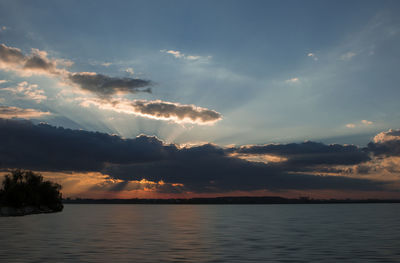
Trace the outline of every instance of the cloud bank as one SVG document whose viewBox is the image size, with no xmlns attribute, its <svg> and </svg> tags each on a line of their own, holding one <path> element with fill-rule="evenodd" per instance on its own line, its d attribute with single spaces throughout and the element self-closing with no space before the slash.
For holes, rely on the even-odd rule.
<svg viewBox="0 0 400 263">
<path fill-rule="evenodd" d="M 44 124 L 34 125 L 28 121 L 0 120 L 0 168 L 17 167 L 42 171 L 63 172 L 69 171 L 80 172 L 97 172 L 123 182 L 147 180 L 153 182 L 163 182 L 167 184 L 179 184 L 179 191 L 186 193 L 220 193 L 232 191 L 252 191 L 265 189 L 270 191 L 303 190 L 388 191 L 388 182 L 363 178 L 353 178 L 349 176 L 330 176 L 327 171 L 342 166 L 362 165 L 371 161 L 371 155 L 375 154 L 372 148 L 361 148 L 345 145 L 328 145 L 312 142 L 293 144 L 250 146 L 235 148 L 223 148 L 210 144 L 186 148 L 180 148 L 173 144 L 166 144 L 154 137 L 142 136 L 131 139 L 127 139 L 102 133 L 58 128 Z M 265 154 L 284 157 L 280 160 L 273 162 L 254 162 L 235 157 L 232 153 L 241 154 Z M 122 190 L 125 184 L 120 184 Z"/>
<path fill-rule="evenodd" d="M 277 144 L 247 146 L 239 147 L 241 148 L 231 150 L 238 154 L 258 155 L 267 154 L 280 157 L 285 157 L 287 165 L 299 165 L 303 166 L 326 165 L 347 165 L 360 163 L 371 160 L 370 159 L 368 152 L 353 145 L 344 145 L 334 144 L 328 145 L 321 143 L 308 141 L 303 143 Z"/>
</svg>

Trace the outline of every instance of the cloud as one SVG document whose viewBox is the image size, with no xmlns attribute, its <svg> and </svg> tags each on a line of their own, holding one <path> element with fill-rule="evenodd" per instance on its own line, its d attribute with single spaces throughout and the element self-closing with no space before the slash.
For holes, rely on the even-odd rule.
<svg viewBox="0 0 400 263">
<path fill-rule="evenodd" d="M 0 28 L 0 32 L 3 32 L 8 30 L 9 28 L 5 26 L 1 26 Z"/>
<path fill-rule="evenodd" d="M 361 120 L 358 124 L 356 123 L 349 123 L 345 125 L 347 128 L 351 128 L 352 129 L 358 127 L 363 127 L 373 125 L 373 122 L 371 121 L 365 120 Z"/>
<path fill-rule="evenodd" d="M 132 68 L 126 68 L 125 71 L 126 72 L 130 74 L 130 75 L 134 75 L 134 69 Z"/>
<path fill-rule="evenodd" d="M 273 191 L 290 190 L 336 190 L 387 191 L 387 183 L 375 180 L 349 178 L 341 176 L 316 175 L 322 165 L 327 166 L 341 164 L 359 164 L 364 160 L 369 160 L 363 152 L 355 146 L 329 145 L 308 142 L 303 144 L 265 145 L 260 148 L 253 146 L 226 149 L 210 144 L 193 147 L 180 148 L 172 144 L 166 144 L 154 137 L 142 136 L 131 139 L 124 139 L 120 137 L 103 133 L 57 128 L 45 124 L 35 125 L 27 121 L 0 120 L 0 168 L 16 167 L 53 172 L 97 172 L 116 180 L 123 180 L 124 184 L 119 185 L 114 189 L 123 189 L 128 181 L 143 182 L 148 188 L 156 184 L 179 184 L 181 191 L 196 193 L 217 193 L 235 191 L 269 190 Z M 249 161 L 231 156 L 232 152 L 243 153 L 265 153 L 285 157 L 288 161 L 265 163 Z M 176 189 L 163 189 L 167 191 L 176 191 Z"/>
<path fill-rule="evenodd" d="M 16 107 L 4 106 L 0 106 L 0 118 L 6 119 L 19 118 L 30 119 L 35 118 L 39 118 L 50 115 L 52 114 L 49 112 L 43 112 L 38 110 L 32 109 L 27 109 Z"/>
<path fill-rule="evenodd" d="M 58 70 L 57 65 L 57 61 L 55 60 L 51 60 L 47 58 L 47 52 L 38 50 L 39 49 L 32 49 L 31 55 L 26 58 L 24 65 L 24 69 L 29 71 L 33 71 L 33 72 L 37 71 L 45 73 L 53 74 L 57 75 L 61 73 L 59 68 Z"/>
<path fill-rule="evenodd" d="M 342 174 L 346 175 L 357 176 L 361 178 L 369 178 L 377 180 L 383 180 L 395 182 L 399 182 L 400 178 L 400 156 L 386 156 L 383 158 L 379 155 L 371 159 L 371 161 L 359 164 L 352 167 L 347 167 L 338 171 L 338 174 Z M 396 183 L 393 185 L 391 186 L 396 186 Z M 397 190 L 399 185 L 397 184 Z"/>
<path fill-rule="evenodd" d="M 400 156 L 400 129 L 398 130 L 393 130 L 391 129 L 387 131 L 379 133 L 373 138 L 373 142 L 368 143 L 368 150 L 375 154 L 375 155 L 382 156 Z"/>
<path fill-rule="evenodd" d="M 341 55 L 340 58 L 342 60 L 349 60 L 353 58 L 355 55 L 356 57 L 356 53 L 352 52 L 348 52 L 346 53 Z"/>
<path fill-rule="evenodd" d="M 138 197 L 142 196 L 145 197 L 149 194 L 169 192 L 169 193 L 180 192 L 183 186 L 182 184 L 166 183 L 162 180 L 158 181 L 150 181 L 145 179 L 137 180 L 123 180 L 110 177 L 109 175 L 98 172 L 40 172 L 47 180 L 55 181 L 63 186 L 62 192 L 64 197 L 96 198 L 104 198 L 105 195 L 108 198 L 124 198 L 125 195 Z"/>
<path fill-rule="evenodd" d="M 122 164 L 151 162 L 163 159 L 165 154 L 175 151 L 175 146 L 164 145 L 161 141 L 154 137 L 140 136 L 133 139 L 123 139 L 117 136 L 100 133 L 66 129 L 60 127 L 58 128 L 45 124 L 35 125 L 28 121 L 20 121 L 0 119 L 0 140 L 2 161 L 0 165 L 14 167 L 30 168 L 39 170 L 60 171 L 98 171 L 110 163 Z M 16 107 L 9 107 L 12 109 Z"/>
<path fill-rule="evenodd" d="M 253 155 L 253 156 L 262 155 L 269 155 L 270 162 L 273 156 L 275 157 L 275 161 L 286 162 L 286 165 L 295 166 L 300 166 L 305 167 L 305 166 L 328 165 L 345 165 L 356 164 L 371 160 L 367 152 L 354 145 L 345 145 L 333 144 L 329 145 L 308 141 L 303 143 L 277 144 L 247 146 L 243 146 L 237 149 L 230 149 L 231 152 L 238 154 Z"/>
<path fill-rule="evenodd" d="M 238 158 L 252 162 L 261 162 L 267 164 L 271 163 L 275 163 L 286 162 L 288 159 L 285 157 L 280 156 L 276 155 L 266 154 L 257 154 L 237 153 L 233 153 L 229 155 L 236 158 Z"/>
<path fill-rule="evenodd" d="M 382 132 L 378 134 L 373 138 L 373 142 L 376 143 L 383 143 L 391 141 L 400 141 L 400 130 L 395 130 L 391 129 L 385 132 Z"/>
<path fill-rule="evenodd" d="M 45 75 L 59 78 L 68 83 L 77 86 L 83 90 L 92 92 L 100 96 L 105 97 L 120 93 L 150 92 L 150 88 L 142 89 L 141 88 L 151 85 L 151 82 L 147 80 L 128 78 L 111 77 L 106 75 L 89 72 L 80 72 L 74 73 L 62 67 L 72 65 L 72 62 L 63 60 L 53 59 L 49 59 L 47 56 L 47 52 L 34 49 L 33 48 L 30 55 L 24 55 L 20 49 L 7 46 L 3 44 L 0 44 L 0 69 L 7 71 L 14 71 L 23 76 L 40 75 Z"/>
<path fill-rule="evenodd" d="M 128 174 L 132 174 L 135 170 L 135 177 L 145 177 L 151 180 L 157 180 L 161 178 L 167 182 L 178 182 L 183 184 L 186 190 L 194 192 L 220 192 L 240 190 L 245 191 L 260 190 L 265 189 L 274 191 L 294 189 L 298 190 L 321 189 L 348 189 L 368 190 L 381 188 L 381 183 L 341 177 L 317 176 L 304 173 L 303 174 L 297 173 L 283 163 L 277 164 L 276 163 L 268 164 L 252 162 L 228 156 L 222 149 L 212 145 L 206 145 L 179 150 L 172 158 L 155 162 L 150 165 L 144 164 L 110 165 L 105 169 L 105 172 L 116 178 L 123 179 L 129 178 Z"/>
<path fill-rule="evenodd" d="M 120 93 L 124 94 L 128 93 L 145 92 L 151 92 L 150 88 L 141 89 L 150 85 L 151 85 L 151 82 L 147 80 L 127 78 L 117 78 L 91 72 L 80 72 L 78 73 L 73 73 L 69 74 L 68 79 L 73 83 L 77 85 L 82 89 L 92 92 L 102 97 L 108 97 L 112 95 Z"/>
<path fill-rule="evenodd" d="M 0 90 L 7 91 L 11 92 L 13 94 L 19 98 L 32 100 L 38 103 L 42 102 L 42 101 L 47 99 L 47 95 L 44 95 L 44 90 L 38 88 L 38 85 L 34 84 L 29 84 L 28 82 L 24 81 L 19 83 L 16 87 L 9 87 L 1 89 Z"/>
<path fill-rule="evenodd" d="M 181 58 L 185 56 L 179 51 L 169 50 L 167 51 L 165 51 L 165 53 L 173 55 L 175 58 Z"/>
<path fill-rule="evenodd" d="M 77 99 L 81 101 L 81 105 L 86 107 L 93 105 L 101 109 L 111 110 L 122 113 L 131 114 L 148 118 L 171 121 L 178 123 L 190 123 L 204 125 L 212 124 L 222 119 L 222 115 L 215 111 L 193 105 L 188 105 L 158 100 L 153 101 L 139 100 L 135 100 L 131 101 L 126 99 L 115 99 L 109 100 L 82 98 Z"/>
<path fill-rule="evenodd" d="M 71 65 L 72 62 L 63 60 L 49 59 L 47 56 L 47 52 L 36 49 L 32 49 L 31 54 L 27 56 L 23 54 L 21 50 L 17 48 L 9 47 L 3 44 L 0 44 L 0 69 L 7 71 L 14 71 L 18 73 L 23 76 L 40 75 L 45 75 L 56 76 L 65 75 L 67 71 L 64 69 L 57 67 L 60 66 Z"/>
<path fill-rule="evenodd" d="M 174 120 L 178 122 L 188 122 L 193 123 L 204 124 L 213 123 L 222 119 L 221 114 L 215 111 L 193 105 L 185 105 L 177 103 L 167 102 L 159 100 L 153 101 L 136 100 L 132 105 L 135 111 L 140 114 L 145 116 L 152 117 L 159 119 L 170 120 Z"/>
<path fill-rule="evenodd" d="M 295 77 L 290 79 L 289 79 L 284 82 L 289 83 L 295 84 L 293 83 L 299 83 L 300 82 L 299 78 Z"/>
<path fill-rule="evenodd" d="M 136 100 L 132 102 L 125 99 L 120 99 L 112 98 L 113 95 L 122 95 L 131 93 L 144 92 L 152 93 L 150 88 L 152 81 L 134 78 L 125 78 L 113 77 L 93 72 L 71 72 L 59 66 L 72 64 L 62 60 L 49 59 L 46 52 L 37 49 L 33 49 L 30 55 L 24 55 L 19 49 L 0 44 L 0 69 L 7 71 L 11 70 L 27 76 L 32 74 L 45 75 L 59 78 L 65 83 L 97 95 L 99 99 L 88 98 L 80 104 L 84 106 L 92 104 L 104 109 L 109 109 L 117 112 L 121 112 L 138 115 L 149 118 L 172 121 L 182 123 L 211 124 L 221 119 L 221 114 L 215 111 L 193 105 L 186 105 L 170 102 L 165 102 L 160 100 L 152 101 Z M 45 98 L 43 91 L 33 86 L 23 86 L 15 91 L 39 102 Z M 177 51 L 165 51 L 178 57 L 182 55 Z M 134 72 L 132 68 L 128 68 L 126 72 L 133 74 Z M 187 59 L 198 59 L 192 56 Z"/>
<path fill-rule="evenodd" d="M 365 125 L 371 125 L 374 123 L 372 121 L 364 120 L 362 120 L 361 123 Z"/>
<path fill-rule="evenodd" d="M 113 64 L 110 62 L 104 62 L 100 64 L 105 67 L 108 67 Z"/>
<path fill-rule="evenodd" d="M 7 80 L 0 80 L 0 85 L 8 82 Z"/>
<path fill-rule="evenodd" d="M 191 55 L 184 57 L 189 60 L 197 60 L 201 58 L 201 56 L 196 56 Z"/>
<path fill-rule="evenodd" d="M 186 55 L 179 51 L 173 50 L 160 50 L 160 52 L 166 53 L 171 55 L 175 57 L 175 58 L 189 60 L 193 61 L 200 60 L 208 60 L 212 58 L 212 56 L 208 56 L 190 55 Z"/>
<path fill-rule="evenodd" d="M 24 62 L 25 58 L 20 49 L 6 46 L 7 45 L 1 44 L 0 45 L 0 68 L 6 70 L 8 65 L 9 66 L 18 66 L 22 64 Z"/>
<path fill-rule="evenodd" d="M 307 54 L 307 56 L 313 58 L 313 60 L 317 61 L 318 59 L 318 58 L 315 53 L 311 53 L 311 52 Z"/>
</svg>

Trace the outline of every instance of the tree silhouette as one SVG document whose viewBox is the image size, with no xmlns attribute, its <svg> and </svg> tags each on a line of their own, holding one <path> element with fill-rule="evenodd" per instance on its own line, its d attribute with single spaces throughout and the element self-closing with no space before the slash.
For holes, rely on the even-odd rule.
<svg viewBox="0 0 400 263">
<path fill-rule="evenodd" d="M 0 191 L 0 204 L 5 206 L 18 207 L 30 206 L 41 207 L 47 207 L 54 211 L 61 211 L 63 208 L 62 202 L 61 185 L 48 181 L 44 181 L 41 174 L 25 170 L 16 169 L 11 171 L 11 173 L 6 175 L 2 184 L 3 188 Z"/>
</svg>

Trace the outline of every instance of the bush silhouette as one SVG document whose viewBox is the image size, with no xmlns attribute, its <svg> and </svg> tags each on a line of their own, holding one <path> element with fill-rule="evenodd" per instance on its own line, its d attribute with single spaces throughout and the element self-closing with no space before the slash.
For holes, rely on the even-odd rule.
<svg viewBox="0 0 400 263">
<path fill-rule="evenodd" d="M 47 207 L 54 211 L 60 211 L 63 209 L 62 200 L 62 196 L 60 192 L 61 188 L 61 185 L 48 181 L 44 181 L 41 174 L 30 171 L 17 169 L 5 176 L 3 183 L 3 187 L 0 191 L 0 205 L 6 206 L 17 207 L 31 206 L 40 207 Z"/>
</svg>

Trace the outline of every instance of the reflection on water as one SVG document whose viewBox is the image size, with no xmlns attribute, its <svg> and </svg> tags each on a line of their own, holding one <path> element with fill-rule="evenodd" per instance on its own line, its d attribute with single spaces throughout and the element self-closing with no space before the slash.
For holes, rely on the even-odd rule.
<svg viewBox="0 0 400 263">
<path fill-rule="evenodd" d="M 323 260 L 327 262 L 400 262 L 400 204 L 344 204 L 342 205 L 66 205 L 63 213 L 34 215 L 24 217 L 0 218 L 0 262 L 177 262 L 319 262 Z"/>
</svg>

